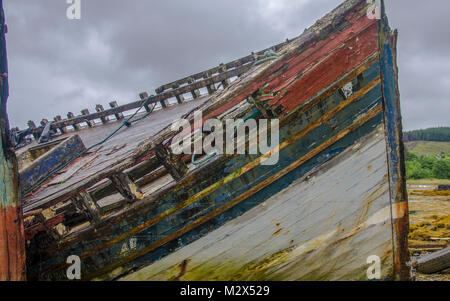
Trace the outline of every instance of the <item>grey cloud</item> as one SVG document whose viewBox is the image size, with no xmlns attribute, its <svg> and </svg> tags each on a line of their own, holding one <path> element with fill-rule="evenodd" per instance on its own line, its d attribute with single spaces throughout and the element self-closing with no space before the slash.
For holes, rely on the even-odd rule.
<svg viewBox="0 0 450 301">
<path fill-rule="evenodd" d="M 8 109 L 12 126 L 18 125 L 23 128 L 29 119 L 37 121 L 44 117 L 51 118 L 57 114 L 64 115 L 69 111 L 77 113 L 84 108 L 93 109 L 96 103 L 106 104 L 113 99 L 125 103 L 136 99 L 140 91 L 152 91 L 161 84 L 245 55 L 298 35 L 316 20 L 339 4 L 341 0 L 232 0 L 224 1 L 198 0 L 182 1 L 168 0 L 160 1 L 82 0 L 82 19 L 78 21 L 67 21 L 65 13 L 67 5 L 65 0 L 13 0 L 5 3 L 7 22 L 9 27 L 8 42 L 11 88 L 11 95 Z M 399 27 L 399 62 L 403 117 L 405 128 L 410 129 L 419 127 L 448 124 L 448 117 L 442 112 L 448 112 L 450 47 L 448 38 L 450 27 L 445 8 L 450 7 L 446 0 L 435 0 L 433 6 L 418 0 L 387 0 L 388 13 L 392 27 Z"/>
</svg>

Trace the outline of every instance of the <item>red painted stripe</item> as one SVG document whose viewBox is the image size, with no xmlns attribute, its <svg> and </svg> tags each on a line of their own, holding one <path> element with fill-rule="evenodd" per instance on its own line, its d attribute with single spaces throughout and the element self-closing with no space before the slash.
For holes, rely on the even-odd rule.
<svg viewBox="0 0 450 301">
<path fill-rule="evenodd" d="M 24 235 L 23 223 L 21 221 L 21 209 L 13 206 L 10 206 L 6 208 L 0 208 L 0 280 L 25 280 L 25 244 L 23 239 Z"/>
<path fill-rule="evenodd" d="M 290 112 L 299 105 L 313 97 L 327 87 L 333 84 L 338 79 L 355 68 L 363 61 L 375 54 L 378 50 L 378 41 L 377 36 L 378 30 L 376 22 L 361 33 L 351 38 L 339 48 L 325 58 L 308 72 L 295 81 L 290 83 L 286 88 L 283 84 L 281 87 L 275 86 L 269 86 L 268 89 L 271 88 L 276 91 L 283 89 L 285 90 L 269 102 L 273 106 L 283 105 L 285 112 Z M 298 68 L 290 70 L 301 72 Z"/>
<path fill-rule="evenodd" d="M 230 109 L 246 98 L 260 88 L 267 84 L 266 92 L 276 92 L 292 84 L 297 78 L 300 73 L 305 74 L 309 69 L 329 56 L 332 52 L 340 47 L 346 41 L 350 39 L 366 28 L 370 26 L 370 35 L 364 37 L 366 42 L 370 41 L 369 45 L 364 45 L 360 42 L 355 45 L 361 48 L 343 54 L 350 55 L 348 63 L 344 61 L 347 72 L 356 66 L 355 62 L 361 63 L 365 59 L 378 50 L 378 38 L 372 35 L 377 33 L 378 25 L 377 20 L 369 19 L 364 13 L 356 12 L 346 16 L 347 27 L 341 31 L 330 35 L 325 39 L 307 46 L 305 50 L 301 53 L 294 51 L 273 65 L 260 75 L 249 83 L 246 86 L 240 93 L 216 110 L 204 116 L 204 120 L 214 118 Z M 326 81 L 319 81 L 314 85 L 318 87 L 319 91 L 325 88 L 330 84 Z M 334 76 L 334 81 L 344 73 L 338 74 L 338 69 L 328 75 L 330 78 Z M 295 104 L 284 106 L 288 110 L 293 110 L 291 109 L 300 103 L 296 102 Z M 271 101 L 271 103 L 277 103 L 284 93 L 282 93 L 278 98 Z M 275 73 L 287 64 L 288 68 L 278 73 Z M 336 64 L 342 64 L 342 60 L 336 62 Z M 309 95 L 314 91 L 318 89 L 311 89 Z M 359 49 L 365 52 L 359 53 Z M 305 91 L 297 91 L 300 94 Z M 369 49 L 370 54 L 366 54 Z M 343 55 L 341 51 L 340 55 Z"/>
</svg>

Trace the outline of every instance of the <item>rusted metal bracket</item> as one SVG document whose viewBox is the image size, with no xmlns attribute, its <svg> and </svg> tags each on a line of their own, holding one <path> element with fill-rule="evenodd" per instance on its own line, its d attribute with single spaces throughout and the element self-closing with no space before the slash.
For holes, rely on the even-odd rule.
<svg viewBox="0 0 450 301">
<path fill-rule="evenodd" d="M 129 202 L 131 202 L 137 199 L 142 199 L 144 196 L 137 186 L 130 178 L 127 174 L 123 173 L 119 173 L 110 177 L 110 179 L 112 183 L 119 193 Z"/>
<path fill-rule="evenodd" d="M 179 181 L 188 173 L 188 168 L 182 158 L 184 157 L 181 155 L 177 156 L 172 153 L 170 149 L 162 145 L 158 145 L 155 150 L 155 154 L 162 164 L 169 172 L 174 179 L 174 180 Z"/>
</svg>

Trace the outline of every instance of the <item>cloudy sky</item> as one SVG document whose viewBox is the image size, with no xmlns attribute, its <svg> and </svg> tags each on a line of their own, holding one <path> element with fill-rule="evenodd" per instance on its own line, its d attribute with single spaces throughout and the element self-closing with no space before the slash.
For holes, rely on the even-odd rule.
<svg viewBox="0 0 450 301">
<path fill-rule="evenodd" d="M 246 55 L 299 35 L 303 30 L 343 1 L 339 0 L 135 0 L 81 0 L 81 20 L 68 20 L 66 16 L 67 0 L 4 0 L 8 28 L 7 37 L 9 60 L 10 94 L 8 109 L 11 126 L 26 127 L 27 120 L 34 120 L 37 125 L 42 118 L 52 119 L 57 115 L 65 116 L 69 110 L 77 114 L 84 108 L 94 111 L 95 104 L 103 104 L 106 108 L 111 100 L 116 100 L 121 104 L 137 100 L 139 92 L 146 91 L 153 92 L 155 88 L 162 84 Z M 433 0 L 433 5 L 424 0 L 386 0 L 387 10 L 391 26 L 399 29 L 399 64 L 401 97 L 404 128 L 408 130 L 434 126 L 450 126 L 450 2 L 446 0 Z"/>
</svg>

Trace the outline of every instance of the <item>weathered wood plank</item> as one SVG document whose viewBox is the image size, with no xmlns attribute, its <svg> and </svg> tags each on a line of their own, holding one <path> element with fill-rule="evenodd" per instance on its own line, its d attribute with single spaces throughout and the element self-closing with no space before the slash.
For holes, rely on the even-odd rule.
<svg viewBox="0 0 450 301">
<path fill-rule="evenodd" d="M 28 192 L 35 185 L 46 177 L 53 171 L 67 163 L 86 149 L 83 143 L 78 135 L 74 135 L 64 141 L 37 159 L 20 171 L 20 184 L 22 193 Z"/>
<path fill-rule="evenodd" d="M 398 78 L 398 73 L 396 63 L 396 52 L 397 32 L 391 32 L 388 25 L 385 14 L 380 30 L 381 65 L 382 71 L 383 101 L 386 108 L 384 112 L 385 116 L 386 130 L 387 148 L 389 167 L 391 201 L 396 211 L 392 213 L 397 217 L 394 223 L 394 257 L 397 280 L 410 280 L 410 270 L 407 264 L 409 260 L 408 244 L 409 218 L 408 202 L 407 197 L 405 164 L 400 103 L 399 101 Z"/>
<path fill-rule="evenodd" d="M 377 101 L 377 97 L 375 93 L 374 95 L 366 99 L 367 102 L 364 102 L 347 112 L 347 114 L 355 114 L 356 112 L 360 112 L 360 109 L 355 109 L 362 105 L 370 107 L 373 106 L 373 100 Z M 216 170 L 212 170 L 210 165 L 205 171 L 213 174 L 206 176 L 195 177 L 198 179 L 199 178 L 204 179 L 208 181 L 214 181 L 217 176 L 218 175 L 214 175 Z M 217 191 L 212 198 L 220 198 L 221 195 L 226 191 L 231 191 L 229 186 L 225 186 L 221 188 L 220 187 L 220 191 Z M 298 152 L 299 146 L 297 145 L 293 145 L 292 144 L 291 149 L 295 152 L 291 154 L 292 158 L 293 158 L 299 155 Z M 251 185 L 250 188 L 253 184 L 239 185 L 237 186 L 230 183 L 229 185 L 233 185 L 235 187 L 240 187 L 239 190 L 245 190 L 247 189 L 247 185 Z M 156 195 L 154 200 L 157 200 L 161 202 L 161 204 L 165 204 L 167 200 L 168 199 L 161 199 L 161 196 Z M 261 171 L 263 170 L 259 171 L 252 172 L 253 175 L 264 174 L 268 176 L 271 175 L 266 172 L 268 171 Z M 178 197 L 176 196 L 166 196 L 171 200 L 178 199 Z M 161 209 L 155 202 L 155 208 L 160 208 L 159 210 L 163 210 L 168 207 L 161 207 Z M 144 207 L 137 211 L 139 211 L 141 216 L 142 215 L 143 215 L 145 211 L 143 211 Z M 142 231 L 142 229 L 146 229 L 141 225 L 136 229 L 140 229 L 137 231 Z M 368 120 L 363 118 L 359 118 L 359 123 L 364 122 L 364 120 Z M 304 140 L 306 144 L 310 144 L 311 140 Z M 236 174 L 242 174 L 242 172 L 240 171 L 236 171 Z M 128 218 L 127 219 L 128 223 L 132 222 L 133 221 Z M 98 233 L 101 233 L 102 229 L 101 231 L 98 227 L 97 229 Z M 330 145 L 336 141 L 337 140 L 333 140 L 329 145 Z M 167 216 L 165 212 L 161 212 L 162 214 Z M 184 194 L 186 192 L 180 191 L 181 194 Z M 193 183 L 189 185 L 196 185 L 196 183 Z M 202 192 L 199 196 L 204 195 L 205 196 Z M 208 213 L 208 211 L 205 211 L 204 214 Z M 121 217 L 126 218 L 123 214 Z M 287 133 L 291 133 L 293 132 L 287 131 Z M 176 212 L 176 208 L 174 208 L 174 212 Z M 152 224 L 148 224 L 147 227 L 148 227 Z M 149 231 L 155 231 L 150 229 L 149 229 Z M 345 123 L 342 123 L 343 127 Z M 258 167 L 259 169 L 264 167 Z M 350 122 L 351 119 L 347 121 Z M 321 139 L 326 139 L 325 137 Z M 378 89 L 378 93 L 380 92 Z M 331 131 L 330 134 L 328 135 L 331 135 Z M 219 202 L 222 203 L 223 201 Z M 114 256 L 110 257 L 113 258 Z M 236 193 L 238 193 L 237 190 Z M 154 213 L 151 214 L 154 215 Z M 116 250 L 116 248 L 113 249 Z M 327 128 L 329 127 L 324 127 Z M 340 129 L 335 129 L 338 130 Z M 343 136 L 338 136 L 341 137 Z M 350 141 L 352 140 L 347 140 Z M 300 161 L 303 162 L 305 161 Z M 288 162 L 284 163 L 285 164 Z M 186 203 L 189 204 L 191 203 Z M 182 208 L 184 207 L 179 207 Z"/>
<path fill-rule="evenodd" d="M 65 215 L 63 214 L 59 214 L 47 220 L 45 220 L 25 229 L 25 239 L 27 240 L 31 240 L 34 236 L 40 232 L 45 232 L 61 223 L 65 222 Z"/>
<path fill-rule="evenodd" d="M 110 177 L 112 184 L 122 196 L 130 202 L 143 198 L 143 194 L 142 193 L 135 183 L 133 183 L 129 176 L 123 173 L 118 173 Z"/>
<path fill-rule="evenodd" d="M 83 191 L 81 192 L 80 192 L 79 196 L 74 197 L 73 202 L 79 206 L 79 207 L 84 208 L 84 211 L 88 214 L 90 222 L 94 224 L 98 224 L 101 220 L 102 214 L 103 214 L 102 210 L 89 193 Z"/>
<path fill-rule="evenodd" d="M 188 169 L 183 160 L 184 155 L 174 155 L 169 148 L 165 147 L 161 146 L 156 149 L 155 155 L 165 168 L 171 175 L 175 179 L 173 180 L 179 181 L 188 173 Z"/>
<path fill-rule="evenodd" d="M 249 77 L 242 81 L 239 86 L 235 86 L 229 91 L 225 95 L 221 95 L 220 101 L 212 101 L 213 105 L 209 104 L 203 108 L 205 113 L 210 114 L 204 118 L 211 118 L 222 113 L 229 108 L 226 106 L 231 105 L 238 100 L 241 101 L 246 94 L 242 89 L 250 89 L 248 93 L 250 94 L 254 92 L 255 86 L 264 85 L 263 83 L 258 84 L 258 80 L 268 76 L 278 70 L 285 64 L 275 63 L 268 68 L 258 67 L 265 72 L 260 72 Z M 338 18 L 334 18 L 333 15 L 339 15 L 345 10 L 351 10 L 354 5 L 360 4 L 355 1 L 344 8 L 340 8 L 329 17 L 328 16 L 319 23 L 311 28 L 303 35 L 298 39 L 291 42 L 294 46 L 287 49 L 288 51 L 282 57 L 288 57 L 288 54 L 292 56 L 297 53 L 298 49 L 304 47 L 319 37 L 323 36 L 337 28 L 342 29 L 343 20 Z M 157 144 L 173 135 L 169 130 L 165 130 L 151 139 L 149 143 L 143 143 L 141 147 L 137 150 L 131 160 L 126 160 L 114 167 L 117 170 L 122 170 L 133 165 L 135 161 L 142 157 L 147 155 Z M 85 183 L 93 183 L 97 179 L 102 178 L 99 176 L 91 179 Z M 250 80 L 254 84 L 247 84 Z M 102 177 L 108 176 L 102 173 Z M 235 100 L 231 99 L 236 96 Z M 216 112 L 213 114 L 210 112 Z"/>
<path fill-rule="evenodd" d="M 389 192 L 384 136 L 382 131 L 377 130 L 374 134 L 317 169 L 294 182 L 286 189 L 270 198 L 263 203 L 207 235 L 133 274 L 126 276 L 122 280 L 217 280 L 331 280 L 366 279 L 367 257 L 377 253 L 382 260 L 382 278 L 389 278 L 393 272 Z M 188 263 L 184 275 L 180 274 L 179 265 L 185 259 Z"/>
<path fill-rule="evenodd" d="M 79 191 L 87 189 L 118 171 L 112 167 L 119 164 L 129 162 L 131 163 L 119 171 L 120 172 L 132 167 L 150 158 L 151 156 L 146 157 L 137 161 L 130 159 L 133 151 L 145 137 L 157 132 L 165 126 L 166 122 L 172 118 L 177 118 L 194 108 L 206 99 L 199 99 L 201 100 L 187 102 L 179 106 L 172 106 L 166 110 L 162 110 L 137 123 L 133 124 L 130 128 L 123 129 L 116 134 L 112 139 L 108 141 L 108 147 L 103 147 L 95 152 L 99 155 L 94 164 L 87 166 L 79 173 L 67 181 L 57 186 L 48 187 L 35 193 L 24 200 L 25 205 L 24 210 L 26 211 L 35 209 L 36 207 L 49 206 L 68 199 Z M 109 127 L 99 126 L 89 130 L 82 130 L 79 133 L 86 145 L 93 145 L 110 133 L 109 130 L 113 129 L 119 126 L 116 122 L 111 122 Z M 126 145 L 111 155 L 111 150 L 124 145 L 123 141 L 127 141 Z"/>
<path fill-rule="evenodd" d="M 14 145 L 10 142 L 9 123 L 7 112 L 7 102 L 9 94 L 8 69 L 6 45 L 6 41 L 5 37 L 7 29 L 5 22 L 5 14 L 3 8 L 3 0 L 0 0 L 0 183 L 0 248 L 0 281 L 20 281 L 26 279 L 26 268 L 25 243 L 22 212 L 19 197 L 19 185 L 17 165 L 17 160 L 14 151 Z"/>
</svg>

